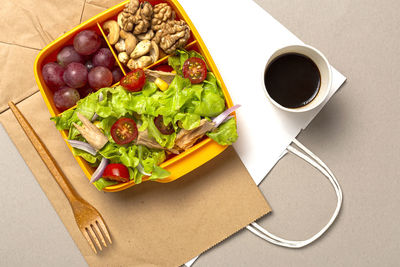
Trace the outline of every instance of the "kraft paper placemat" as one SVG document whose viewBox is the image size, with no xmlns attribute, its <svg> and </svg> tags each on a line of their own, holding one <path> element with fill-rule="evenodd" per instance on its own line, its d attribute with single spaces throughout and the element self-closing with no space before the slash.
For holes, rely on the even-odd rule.
<svg viewBox="0 0 400 267">
<path fill-rule="evenodd" d="M 40 93 L 36 93 L 22 102 L 18 106 L 51 152 L 72 184 L 83 197 L 97 208 L 107 223 L 114 243 L 97 255 L 92 252 L 87 242 L 76 226 L 72 212 L 66 199 L 9 110 L 0 115 L 0 121 L 6 129 L 71 235 L 89 265 L 94 266 L 176 266 L 182 264 L 243 228 L 251 222 L 268 213 L 270 209 L 265 199 L 253 181 L 233 149 L 229 148 L 219 156 L 189 174 L 174 182 L 165 184 L 153 182 L 147 182 L 121 192 L 113 193 L 98 192 L 96 188 L 89 183 L 53 123 Z"/>
</svg>

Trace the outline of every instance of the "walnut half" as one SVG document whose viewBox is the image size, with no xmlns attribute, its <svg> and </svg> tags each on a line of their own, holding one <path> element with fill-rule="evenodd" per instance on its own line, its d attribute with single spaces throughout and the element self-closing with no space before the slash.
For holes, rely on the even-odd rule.
<svg viewBox="0 0 400 267">
<path fill-rule="evenodd" d="M 139 3 L 139 0 L 131 0 L 125 7 L 123 11 L 119 13 L 118 18 L 118 23 L 122 30 L 129 32 L 133 32 L 134 35 L 139 34 L 147 32 L 151 25 L 151 21 L 153 13 L 153 9 L 152 5 L 148 2 Z"/>
<path fill-rule="evenodd" d="M 153 11 L 152 26 L 151 26 L 154 31 L 161 29 L 162 25 L 166 23 L 167 21 L 174 20 L 175 18 L 175 13 L 171 7 L 166 3 L 161 3 L 156 5 L 155 4 Z"/>
<path fill-rule="evenodd" d="M 161 29 L 157 31 L 155 36 L 153 39 L 160 47 L 164 52 L 168 54 L 172 54 L 179 48 L 184 48 L 188 41 L 190 37 L 190 29 L 188 25 L 182 20 L 178 21 L 172 20 L 162 25 Z"/>
<path fill-rule="evenodd" d="M 151 20 L 153 13 L 153 9 L 152 5 L 148 2 L 147 1 L 140 4 L 140 8 L 137 11 L 135 15 L 136 20 L 136 24 L 134 28 L 133 32 L 135 35 L 147 32 L 151 25 Z"/>
<path fill-rule="evenodd" d="M 134 26 L 136 22 L 135 14 L 139 8 L 139 1 L 137 0 L 131 0 L 125 7 L 122 12 L 119 13 L 118 18 L 118 23 L 122 30 L 127 31 L 127 32 L 132 31 Z"/>
</svg>

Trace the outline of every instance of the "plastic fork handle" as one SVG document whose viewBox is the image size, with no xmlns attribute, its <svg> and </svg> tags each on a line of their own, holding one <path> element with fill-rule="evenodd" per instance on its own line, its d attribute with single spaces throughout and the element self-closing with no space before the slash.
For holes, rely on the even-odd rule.
<svg viewBox="0 0 400 267">
<path fill-rule="evenodd" d="M 37 134 L 18 108 L 16 106 L 13 102 L 9 102 L 8 105 L 32 144 L 56 181 L 60 187 L 71 204 L 75 201 L 84 201 L 76 191 L 70 183 L 62 171 L 57 163 Z"/>
</svg>

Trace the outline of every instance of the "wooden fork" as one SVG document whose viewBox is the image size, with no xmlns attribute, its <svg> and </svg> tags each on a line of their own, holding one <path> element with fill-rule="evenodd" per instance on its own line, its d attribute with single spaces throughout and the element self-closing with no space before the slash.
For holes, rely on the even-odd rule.
<svg viewBox="0 0 400 267">
<path fill-rule="evenodd" d="M 102 217 L 98 211 L 77 193 L 61 170 L 57 163 L 31 126 L 23 115 L 13 102 L 9 102 L 8 104 L 18 121 L 43 161 L 46 165 L 67 198 L 72 208 L 77 225 L 84 236 L 95 253 L 97 254 L 97 250 L 92 241 L 93 240 L 101 251 L 102 247 L 98 239 L 98 237 L 106 248 L 107 244 L 103 236 L 103 233 L 111 245 L 112 242 L 109 233 Z"/>
</svg>

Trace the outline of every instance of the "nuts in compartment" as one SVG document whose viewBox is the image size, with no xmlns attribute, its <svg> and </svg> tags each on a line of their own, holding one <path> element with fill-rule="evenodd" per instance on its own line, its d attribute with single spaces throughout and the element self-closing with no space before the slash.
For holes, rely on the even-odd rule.
<svg viewBox="0 0 400 267">
<path fill-rule="evenodd" d="M 125 6 L 123 10 L 116 16 L 116 20 L 109 20 L 103 23 L 102 29 L 107 33 L 107 38 L 110 44 L 115 48 L 116 56 L 120 63 L 131 70 L 135 68 L 146 68 L 156 63 L 159 59 L 173 53 L 178 49 L 186 46 L 191 36 L 189 27 L 185 21 L 181 20 L 176 20 L 176 14 L 173 7 L 166 3 L 160 3 L 153 6 L 148 1 L 140 2 L 137 0 L 131 0 Z"/>
<path fill-rule="evenodd" d="M 161 49 L 168 54 L 173 54 L 176 50 L 180 48 L 184 48 L 188 41 L 190 37 L 190 29 L 188 25 L 182 20 L 178 21 L 172 20 L 164 24 L 157 32 L 153 40 L 160 45 Z"/>
</svg>

